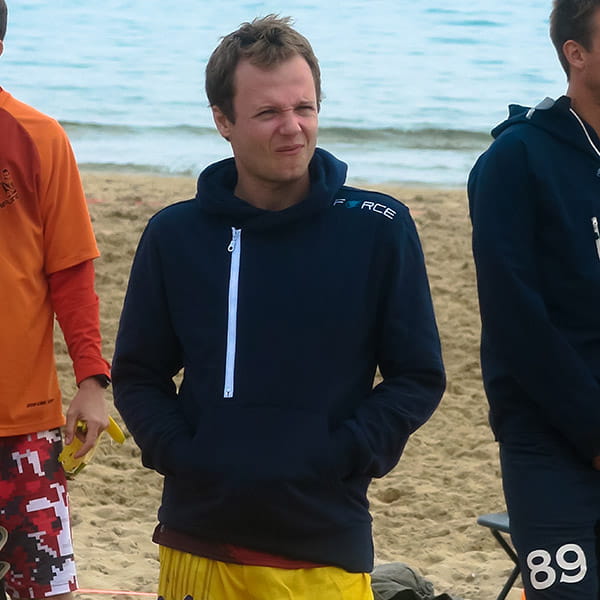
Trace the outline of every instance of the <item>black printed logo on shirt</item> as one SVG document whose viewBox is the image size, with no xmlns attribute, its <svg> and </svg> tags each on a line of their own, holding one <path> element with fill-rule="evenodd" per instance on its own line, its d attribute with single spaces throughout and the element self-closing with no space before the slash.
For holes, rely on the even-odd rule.
<svg viewBox="0 0 600 600">
<path fill-rule="evenodd" d="M 19 195 L 8 169 L 2 169 L 1 174 L 0 187 L 1 187 L 3 194 L 0 198 L 0 208 L 4 208 L 12 204 L 19 199 Z"/>
</svg>

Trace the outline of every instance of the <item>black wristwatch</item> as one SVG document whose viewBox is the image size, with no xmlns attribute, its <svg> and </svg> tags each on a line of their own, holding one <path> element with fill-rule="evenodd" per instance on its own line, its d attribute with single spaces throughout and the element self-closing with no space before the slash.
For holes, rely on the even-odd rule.
<svg viewBox="0 0 600 600">
<path fill-rule="evenodd" d="M 108 388 L 108 387 L 111 382 L 111 380 L 107 375 L 103 374 L 97 374 L 90 376 L 93 378 L 98 382 L 101 387 L 105 389 Z"/>
</svg>

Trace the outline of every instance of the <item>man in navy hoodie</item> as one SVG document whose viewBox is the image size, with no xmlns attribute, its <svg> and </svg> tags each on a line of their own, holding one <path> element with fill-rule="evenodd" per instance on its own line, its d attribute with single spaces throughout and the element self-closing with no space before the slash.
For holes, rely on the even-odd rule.
<svg viewBox="0 0 600 600">
<path fill-rule="evenodd" d="M 366 493 L 371 478 L 383 476 L 395 466 L 410 434 L 428 419 L 441 398 L 445 382 L 439 342 L 421 247 L 406 206 L 387 196 L 345 186 L 346 165 L 316 145 L 321 89 L 318 62 L 307 40 L 290 26 L 289 20 L 271 15 L 244 25 L 223 39 L 206 65 L 206 89 L 218 131 L 232 145 L 233 157 L 209 166 L 199 177 L 196 198 L 167 207 L 152 218 L 141 239 L 133 265 L 116 345 L 113 374 L 116 405 L 141 449 L 143 464 L 164 475 L 164 489 L 154 539 L 160 546 L 159 594 L 167 600 L 182 600 L 185 595 L 215 599 L 275 598 L 372 599 L 369 574 L 373 564 L 371 521 Z M 178 389 L 172 379 L 182 370 L 184 377 Z M 372 388 L 378 366 L 383 380 Z"/>
<path fill-rule="evenodd" d="M 511 532 L 520 560 L 527 599 L 599 599 L 600 501 L 600 236 L 598 221 L 600 210 L 600 0 L 555 0 L 551 20 L 551 37 L 568 78 L 567 94 L 555 101 L 548 98 L 533 108 L 511 105 L 509 119 L 492 131 L 496 141 L 478 160 L 471 173 L 468 184 L 482 324 L 481 358 L 484 383 L 490 406 L 490 421 L 500 446 L 500 458 Z"/>
</svg>

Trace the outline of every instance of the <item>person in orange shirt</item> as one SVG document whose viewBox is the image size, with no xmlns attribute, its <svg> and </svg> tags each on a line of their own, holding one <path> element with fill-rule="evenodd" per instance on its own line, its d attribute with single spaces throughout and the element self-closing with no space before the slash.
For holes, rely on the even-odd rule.
<svg viewBox="0 0 600 600">
<path fill-rule="evenodd" d="M 98 298 L 95 292 L 93 260 L 99 255 L 76 162 L 66 134 L 56 121 L 14 98 L 0 87 L 0 522 L 9 532 L 8 541 L 0 553 L 0 560 L 8 561 L 11 567 L 5 578 L 6 589 L 13 598 L 70 598 L 77 585 L 71 538 L 65 474 L 58 459 L 63 444 L 60 428 L 65 426 L 65 442 L 70 443 L 77 434 L 84 442 L 76 456 L 81 456 L 93 447 L 99 435 L 109 424 L 104 392 L 109 383 L 110 366 L 101 353 Z M 78 389 L 64 417 L 55 364 L 53 332 L 55 314 L 63 332 L 72 361 Z M 0 0 L 0 55 L 2 51 L 7 23 L 7 7 L 4 0 Z M 85 432 L 76 432 L 78 420 L 88 425 Z"/>
</svg>

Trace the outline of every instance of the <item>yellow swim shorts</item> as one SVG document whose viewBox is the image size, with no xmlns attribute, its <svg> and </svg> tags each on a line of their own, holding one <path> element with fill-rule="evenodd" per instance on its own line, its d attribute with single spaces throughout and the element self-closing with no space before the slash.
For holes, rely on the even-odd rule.
<svg viewBox="0 0 600 600">
<path fill-rule="evenodd" d="M 159 546 L 160 568 L 158 595 L 167 600 L 184 600 L 187 596 L 195 600 L 373 600 L 370 575 L 366 573 L 349 573 L 338 567 L 324 567 L 293 569 L 287 569 L 226 563 Z"/>
</svg>

